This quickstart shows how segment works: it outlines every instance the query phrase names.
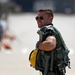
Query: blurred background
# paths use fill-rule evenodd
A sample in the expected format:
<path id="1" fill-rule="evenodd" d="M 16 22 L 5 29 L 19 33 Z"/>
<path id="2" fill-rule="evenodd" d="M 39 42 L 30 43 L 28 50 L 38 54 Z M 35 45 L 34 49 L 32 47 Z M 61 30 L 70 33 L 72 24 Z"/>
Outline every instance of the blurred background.
<path id="1" fill-rule="evenodd" d="M 1 7 L 5 8 L 1 10 L 6 11 L 7 8 L 7 11 L 12 12 L 16 12 L 14 13 L 19 12 L 35 12 L 39 9 L 41 8 L 39 7 L 44 8 L 48 8 L 52 9 L 55 13 L 62 13 L 69 14 L 67 13 L 72 14 L 74 14 L 75 12 L 75 0 L 61 0 L 63 1 L 59 0 L 0 0 L 0 9 Z"/>
<path id="2" fill-rule="evenodd" d="M 30 66 L 29 59 L 29 55 L 32 50 L 35 49 L 35 45 L 38 40 L 39 36 L 38 38 L 37 32 L 38 28 L 36 23 L 35 16 L 37 15 L 36 12 L 41 8 L 47 8 L 52 9 L 54 13 L 54 17 L 53 24 L 58 28 L 62 35 L 66 44 L 68 47 L 70 51 L 69 56 L 70 56 L 71 64 L 71 69 L 68 69 L 67 67 L 67 71 L 66 75 L 74 75 L 75 71 L 75 43 L 74 45 L 75 41 L 75 32 L 74 34 L 75 30 L 75 0 L 0 0 L 0 24 L 5 25 L 7 32 L 11 34 L 14 34 L 16 38 L 14 41 L 10 41 L 9 39 L 6 40 L 5 38 L 5 41 L 9 42 L 12 47 L 12 49 L 11 50 L 7 49 L 6 50 L 3 46 L 2 49 L 0 52 L 0 75 L 32 75 L 30 74 L 35 75 L 35 74 L 38 75 L 40 74 L 39 71 L 37 71 L 31 67 Z"/>

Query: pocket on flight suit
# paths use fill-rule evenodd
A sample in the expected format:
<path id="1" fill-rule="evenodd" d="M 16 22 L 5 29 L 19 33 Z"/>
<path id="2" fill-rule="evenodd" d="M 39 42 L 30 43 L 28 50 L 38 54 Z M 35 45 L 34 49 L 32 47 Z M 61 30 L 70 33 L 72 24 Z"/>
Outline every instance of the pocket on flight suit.
<path id="1" fill-rule="evenodd" d="M 48 75 L 55 75 L 54 72 L 49 72 Z"/>

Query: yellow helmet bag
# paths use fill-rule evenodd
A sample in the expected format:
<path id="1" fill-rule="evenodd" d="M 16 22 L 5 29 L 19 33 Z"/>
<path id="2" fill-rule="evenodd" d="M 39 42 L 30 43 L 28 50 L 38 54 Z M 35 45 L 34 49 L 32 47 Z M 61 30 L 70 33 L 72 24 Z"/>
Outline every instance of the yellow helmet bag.
<path id="1" fill-rule="evenodd" d="M 29 56 L 29 61 L 32 67 L 35 67 L 36 61 L 36 57 L 38 50 L 39 49 L 36 49 L 32 50 Z"/>

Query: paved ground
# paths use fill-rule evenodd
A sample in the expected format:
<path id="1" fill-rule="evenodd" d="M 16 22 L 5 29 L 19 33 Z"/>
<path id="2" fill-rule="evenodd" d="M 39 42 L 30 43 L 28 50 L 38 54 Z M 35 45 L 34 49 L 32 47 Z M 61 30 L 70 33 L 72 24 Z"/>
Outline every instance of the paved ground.
<path id="1" fill-rule="evenodd" d="M 35 48 L 35 44 L 38 39 L 38 37 L 37 33 L 36 33 L 38 29 L 37 26 L 35 19 L 35 16 L 37 15 L 33 14 L 28 14 L 30 13 L 26 14 L 27 13 L 23 14 L 19 14 L 21 15 L 17 14 L 15 15 L 11 14 L 8 19 L 9 28 L 10 30 L 8 31 L 16 35 L 16 40 L 12 42 L 13 41 L 9 41 L 7 40 L 10 44 L 11 42 L 11 44 L 13 48 L 11 51 L 5 50 L 3 47 L 2 50 L 0 53 L 0 75 L 36 75 L 34 74 L 39 75 L 39 72 L 30 67 L 28 58 L 29 56 L 30 51 Z M 70 55 L 69 55 L 71 59 L 71 69 L 68 69 L 67 67 L 67 71 L 66 75 L 74 75 L 75 68 L 74 64 L 75 66 L 75 56 L 74 58 L 75 54 L 74 56 L 75 52 L 74 50 L 75 48 L 75 43 L 74 45 L 75 41 L 75 15 L 61 15 L 55 14 L 54 20 L 53 22 L 55 26 L 59 29 L 62 34 L 63 37 L 67 45 L 70 50 Z"/>

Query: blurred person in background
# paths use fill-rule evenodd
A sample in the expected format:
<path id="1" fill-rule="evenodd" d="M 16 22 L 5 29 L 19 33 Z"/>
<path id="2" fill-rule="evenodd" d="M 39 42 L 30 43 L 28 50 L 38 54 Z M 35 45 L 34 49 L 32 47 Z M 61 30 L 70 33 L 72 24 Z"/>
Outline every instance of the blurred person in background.
<path id="1" fill-rule="evenodd" d="M 11 45 L 6 41 L 4 39 L 14 40 L 15 39 L 15 35 L 13 34 L 9 34 L 7 22 L 7 18 L 8 17 L 4 16 L 5 15 L 1 13 L 0 16 L 0 51 L 2 46 L 6 49 L 11 49 Z M 3 42 L 3 40 L 4 40 L 4 41 Z"/>
<path id="2" fill-rule="evenodd" d="M 11 5 L 10 0 L 0 0 L 0 51 L 2 49 L 2 45 L 5 49 L 11 49 L 12 48 L 10 44 L 7 40 L 7 39 L 12 40 L 16 39 L 15 38 L 15 35 L 10 33 L 9 33 L 8 29 L 9 31 L 8 20 L 8 16 L 10 9 L 10 8 L 12 4 Z"/>

